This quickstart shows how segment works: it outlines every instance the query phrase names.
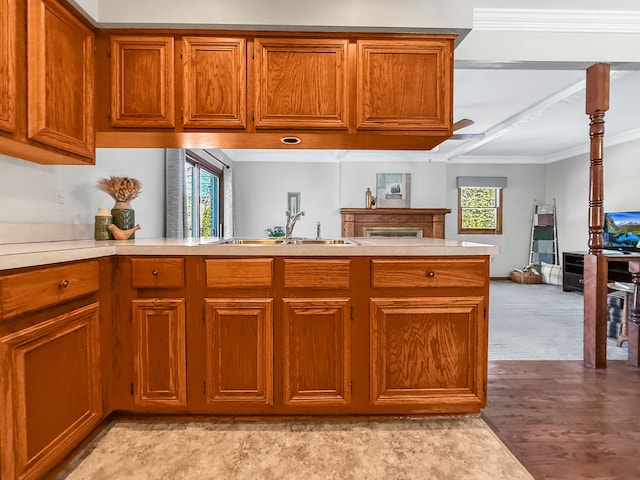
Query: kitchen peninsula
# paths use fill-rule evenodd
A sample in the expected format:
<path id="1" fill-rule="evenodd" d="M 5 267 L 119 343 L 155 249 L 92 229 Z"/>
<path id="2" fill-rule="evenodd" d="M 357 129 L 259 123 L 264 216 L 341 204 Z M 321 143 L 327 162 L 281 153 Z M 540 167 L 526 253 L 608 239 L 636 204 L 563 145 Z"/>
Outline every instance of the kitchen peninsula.
<path id="1" fill-rule="evenodd" d="M 112 242 L 79 241 L 4 245 L 0 257 L 0 323 L 1 401 L 6 407 L 0 419 L 2 478 L 36 477 L 51 469 L 107 416 L 115 411 L 140 414 L 275 415 L 344 415 L 453 414 L 478 412 L 486 403 L 489 258 L 499 250 L 494 246 L 427 238 L 355 238 L 348 244 L 254 245 L 167 239 Z"/>

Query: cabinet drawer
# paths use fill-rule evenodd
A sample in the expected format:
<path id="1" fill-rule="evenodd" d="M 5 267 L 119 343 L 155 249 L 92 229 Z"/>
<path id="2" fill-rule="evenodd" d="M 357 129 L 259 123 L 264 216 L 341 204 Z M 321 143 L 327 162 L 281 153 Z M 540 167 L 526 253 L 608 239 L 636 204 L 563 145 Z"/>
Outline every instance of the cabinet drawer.
<path id="1" fill-rule="evenodd" d="M 84 263 L 46 268 L 38 270 L 10 275 L 0 278 L 0 317 L 7 318 L 60 303 L 95 292 L 99 289 L 99 265 L 97 261 L 91 261 Z"/>
<path id="2" fill-rule="evenodd" d="M 209 259 L 205 260 L 206 270 L 206 286 L 209 288 L 237 288 L 270 287 L 273 285 L 273 259 L 260 259 Z"/>
<path id="3" fill-rule="evenodd" d="M 483 259 L 442 259 L 414 260 L 393 260 L 375 259 L 371 260 L 372 276 L 372 287 L 376 288 L 389 287 L 405 288 L 410 287 L 483 287 L 488 280 L 487 262 Z"/>
<path id="4" fill-rule="evenodd" d="M 326 259 L 315 259 L 311 260 L 301 259 L 284 259 L 284 288 L 350 288 L 350 260 Z"/>
<path id="5" fill-rule="evenodd" d="M 131 258 L 132 274 L 132 286 L 135 288 L 177 288 L 185 286 L 185 270 L 183 258 Z"/>

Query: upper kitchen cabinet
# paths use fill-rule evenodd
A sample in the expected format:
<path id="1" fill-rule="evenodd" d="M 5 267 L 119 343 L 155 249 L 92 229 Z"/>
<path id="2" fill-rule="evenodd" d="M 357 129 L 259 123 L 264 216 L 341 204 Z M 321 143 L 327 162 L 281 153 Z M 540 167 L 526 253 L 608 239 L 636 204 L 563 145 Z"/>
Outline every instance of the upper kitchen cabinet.
<path id="1" fill-rule="evenodd" d="M 94 37 L 92 30 L 55 0 L 29 0 L 27 4 L 27 62 L 28 82 L 27 132 L 28 138 L 42 144 L 90 159 L 94 159 Z"/>
<path id="2" fill-rule="evenodd" d="M 175 127 L 175 113 L 174 48 L 174 38 L 169 36 L 111 36 L 111 125 L 117 127 Z"/>
<path id="3" fill-rule="evenodd" d="M 348 129 L 348 120 L 348 40 L 335 39 L 291 38 L 256 38 L 254 44 L 255 70 L 255 129 Z"/>
<path id="4" fill-rule="evenodd" d="M 16 22 L 15 0 L 0 0 L 0 130 L 12 133 L 16 130 L 16 55 L 17 46 L 16 29 L 17 20 Z"/>
<path id="5" fill-rule="evenodd" d="M 183 99 L 184 105 L 183 118 L 184 126 L 188 128 L 246 128 L 246 40 L 242 38 L 184 37 L 183 62 Z"/>
<path id="6" fill-rule="evenodd" d="M 452 39 L 427 39 L 421 40 L 399 39 L 387 40 L 357 40 L 358 64 L 357 129 L 362 130 L 390 130 L 444 132 L 450 131 L 452 124 L 452 80 L 453 68 Z"/>

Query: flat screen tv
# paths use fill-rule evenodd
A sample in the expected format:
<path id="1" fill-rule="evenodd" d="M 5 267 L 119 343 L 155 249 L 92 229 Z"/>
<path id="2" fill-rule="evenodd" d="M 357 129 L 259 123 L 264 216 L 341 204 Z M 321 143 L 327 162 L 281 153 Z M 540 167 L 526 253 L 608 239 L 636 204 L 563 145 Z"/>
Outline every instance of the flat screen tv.
<path id="1" fill-rule="evenodd" d="M 640 251 L 640 211 L 630 211 L 626 212 L 605 212 L 605 222 L 604 235 L 605 249 L 619 250 Z"/>

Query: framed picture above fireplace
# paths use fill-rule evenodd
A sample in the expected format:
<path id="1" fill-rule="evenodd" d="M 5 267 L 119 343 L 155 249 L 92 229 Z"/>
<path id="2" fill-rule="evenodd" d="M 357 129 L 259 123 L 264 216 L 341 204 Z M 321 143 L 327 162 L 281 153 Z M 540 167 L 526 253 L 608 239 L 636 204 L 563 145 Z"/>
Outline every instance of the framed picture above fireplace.
<path id="1" fill-rule="evenodd" d="M 411 208 L 411 174 L 405 173 L 377 173 L 376 180 L 376 207 L 381 208 Z"/>

